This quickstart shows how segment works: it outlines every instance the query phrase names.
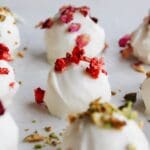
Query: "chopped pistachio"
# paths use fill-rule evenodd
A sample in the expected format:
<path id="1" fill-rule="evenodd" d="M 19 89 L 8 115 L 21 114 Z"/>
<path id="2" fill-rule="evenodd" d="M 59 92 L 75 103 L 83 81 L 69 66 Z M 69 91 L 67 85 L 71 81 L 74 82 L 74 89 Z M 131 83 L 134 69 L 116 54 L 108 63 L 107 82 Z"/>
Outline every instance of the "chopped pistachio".
<path id="1" fill-rule="evenodd" d="M 111 91 L 111 95 L 114 96 L 117 94 L 115 91 Z"/>
<path id="2" fill-rule="evenodd" d="M 2 15 L 1 13 L 0 16 L 0 22 L 4 22 L 6 18 L 6 16 Z"/>
<path id="3" fill-rule="evenodd" d="M 34 149 L 41 149 L 43 146 L 40 144 L 36 144 L 35 146 L 34 144 Z"/>
<path id="4" fill-rule="evenodd" d="M 34 134 L 28 135 L 28 136 L 24 138 L 24 142 L 32 143 L 33 142 L 39 142 L 44 140 L 44 137 L 41 135 L 37 133 L 32 133 Z"/>
<path id="5" fill-rule="evenodd" d="M 53 129 L 50 127 L 45 127 L 44 130 L 47 132 L 49 132 Z"/>
<path id="6" fill-rule="evenodd" d="M 32 120 L 32 123 L 36 123 L 36 120 Z"/>

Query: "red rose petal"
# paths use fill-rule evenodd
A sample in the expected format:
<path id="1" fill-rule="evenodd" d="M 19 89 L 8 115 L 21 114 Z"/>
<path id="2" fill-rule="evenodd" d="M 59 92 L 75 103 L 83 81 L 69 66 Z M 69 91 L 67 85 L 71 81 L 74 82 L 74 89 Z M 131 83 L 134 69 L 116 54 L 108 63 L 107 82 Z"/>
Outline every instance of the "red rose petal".
<path id="1" fill-rule="evenodd" d="M 81 34 L 83 35 L 79 35 L 76 40 L 76 45 L 77 47 L 82 49 L 84 46 L 85 48 L 86 44 L 87 46 L 90 41 L 90 36 L 87 34 Z"/>
<path id="2" fill-rule="evenodd" d="M 129 43 L 131 39 L 131 35 L 126 35 L 122 37 L 119 41 L 119 46 L 122 47 L 126 47 L 128 43 Z"/>
<path id="3" fill-rule="evenodd" d="M 1 117 L 5 112 L 5 109 L 2 103 L 2 101 L 0 101 L 0 113 Z"/>
<path id="4" fill-rule="evenodd" d="M 81 24 L 77 23 L 71 23 L 71 24 L 68 29 L 68 32 L 72 32 L 70 33 L 75 32 L 79 31 L 79 30 L 81 26 Z"/>
<path id="5" fill-rule="evenodd" d="M 0 75 L 5 75 L 9 74 L 9 72 L 8 68 L 0 68 Z"/>
<path id="6" fill-rule="evenodd" d="M 9 48 L 3 44 L 1 42 L 0 45 L 0 60 L 12 61 L 12 60 L 11 56 L 9 52 Z"/>
<path id="7" fill-rule="evenodd" d="M 34 90 L 35 100 L 37 104 L 39 104 L 43 103 L 44 96 L 45 94 L 45 90 L 44 90 L 39 87 Z"/>

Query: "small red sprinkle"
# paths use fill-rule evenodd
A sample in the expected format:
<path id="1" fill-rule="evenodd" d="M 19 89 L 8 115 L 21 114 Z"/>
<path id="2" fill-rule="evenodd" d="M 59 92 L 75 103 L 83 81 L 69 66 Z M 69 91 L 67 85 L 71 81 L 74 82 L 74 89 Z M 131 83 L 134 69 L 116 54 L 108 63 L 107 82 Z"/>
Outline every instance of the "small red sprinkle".
<path id="1" fill-rule="evenodd" d="M 12 82 L 8 85 L 12 88 L 14 88 L 15 84 L 15 82 Z"/>
<path id="2" fill-rule="evenodd" d="M 0 75 L 5 75 L 9 74 L 9 72 L 8 68 L 0 68 Z"/>
<path id="3" fill-rule="evenodd" d="M 75 32 L 79 31 L 79 30 L 81 26 L 81 24 L 77 23 L 71 23 L 71 24 L 68 29 L 68 32 L 72 32 L 70 33 Z"/>
<path id="4" fill-rule="evenodd" d="M 78 36 L 76 40 L 76 46 L 81 49 L 87 45 L 88 45 L 88 44 L 90 41 L 90 36 L 87 34 L 82 34 Z"/>
<path id="5" fill-rule="evenodd" d="M 119 41 L 119 46 L 122 47 L 126 47 L 130 41 L 131 39 L 131 35 L 128 34 L 128 35 L 123 36 Z"/>
<path id="6" fill-rule="evenodd" d="M 5 111 L 5 109 L 2 103 L 2 101 L 0 101 L 0 116 L 4 115 Z"/>
<path id="7" fill-rule="evenodd" d="M 43 103 L 44 96 L 45 94 L 45 90 L 44 90 L 39 87 L 34 90 L 35 100 L 37 104 L 39 104 Z"/>
<path id="8" fill-rule="evenodd" d="M 56 60 L 55 65 L 55 71 L 59 72 L 63 72 L 67 66 L 67 63 L 65 58 L 60 58 Z"/>
<path id="9" fill-rule="evenodd" d="M 88 66 L 86 69 L 86 71 L 91 77 L 96 79 L 96 77 L 97 79 L 100 73 L 101 70 L 103 74 L 104 72 L 103 68 L 104 62 L 102 58 L 100 59 L 96 58 L 92 58 L 90 62 L 89 68 Z M 106 72 L 105 73 L 106 75 Z"/>
<path id="10" fill-rule="evenodd" d="M 83 6 L 79 8 L 80 13 L 85 17 L 89 14 L 90 10 L 90 8 L 86 6 Z"/>
<path id="11" fill-rule="evenodd" d="M 3 44 L 1 42 L 0 45 L 0 60 L 12 61 L 12 60 L 11 56 L 9 52 L 9 48 Z"/>

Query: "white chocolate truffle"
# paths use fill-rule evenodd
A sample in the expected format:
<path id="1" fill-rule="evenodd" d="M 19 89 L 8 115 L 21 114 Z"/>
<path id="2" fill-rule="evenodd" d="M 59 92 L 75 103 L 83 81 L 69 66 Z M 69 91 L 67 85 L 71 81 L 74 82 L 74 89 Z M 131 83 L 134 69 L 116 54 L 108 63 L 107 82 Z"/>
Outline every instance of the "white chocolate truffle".
<path id="1" fill-rule="evenodd" d="M 78 118 L 77 119 L 72 117 L 72 122 L 65 131 L 64 135 L 64 139 L 62 145 L 62 150 L 101 150 L 99 149 L 106 150 L 141 150 L 141 149 L 145 150 L 149 150 L 149 145 L 147 140 L 144 134 L 137 124 L 134 120 L 130 120 L 121 114 L 111 110 L 111 106 L 108 105 L 110 104 L 104 103 L 103 106 L 101 104 L 101 110 L 99 111 L 96 106 L 93 106 L 93 111 L 91 111 L 84 113 Z M 107 109 L 108 106 L 108 111 Z M 107 111 L 109 112 L 104 112 Z"/>
<path id="2" fill-rule="evenodd" d="M 17 126 L 10 114 L 7 112 L 6 112 L 1 116 L 0 117 L 0 150 L 18 150 L 19 132 L 18 128 Z"/>
<path id="3" fill-rule="evenodd" d="M 47 58 L 49 63 L 50 63 L 56 60 L 57 58 L 62 57 L 67 53 L 65 52 L 70 52 L 75 47 L 76 43 L 75 40 L 76 42 L 77 37 L 83 34 L 85 34 L 89 36 L 90 38 L 90 42 L 86 45 L 85 50 L 86 48 L 86 55 L 90 57 L 93 57 L 98 55 L 101 54 L 105 46 L 105 34 L 104 29 L 92 20 L 89 13 L 87 16 L 85 16 L 78 11 L 80 10 L 76 10 L 73 15 L 73 19 L 68 23 L 63 23 L 60 21 L 60 17 L 61 13 L 59 12 L 53 19 L 53 24 L 50 29 L 46 29 L 45 34 L 45 40 L 47 52 Z M 68 32 L 68 29 L 72 23 L 78 24 L 80 25 L 80 29 L 78 31 L 72 32 Z M 78 9 L 80 8 L 76 8 L 74 9 Z"/>
<path id="4" fill-rule="evenodd" d="M 0 99 L 4 105 L 6 109 L 11 102 L 12 102 L 13 97 L 16 93 L 18 89 L 19 85 L 15 80 L 15 74 L 13 69 L 6 61 L 0 60 L 0 92 L 1 90 L 0 95 Z"/>
<path id="5" fill-rule="evenodd" d="M 150 64 L 150 16 L 145 19 L 144 19 L 143 23 L 139 26 L 137 30 L 132 33 L 131 38 L 131 45 L 133 49 L 133 56 L 134 56 L 144 63 L 146 64 Z"/>
<path id="6" fill-rule="evenodd" d="M 14 16 L 10 10 L 8 8 L 4 7 L 0 7 L 0 43 L 2 43 L 8 46 L 10 50 L 10 53 L 13 54 L 15 49 L 16 50 L 19 47 L 20 43 L 20 37 L 18 28 L 16 24 L 16 21 Z"/>
<path id="7" fill-rule="evenodd" d="M 145 103 L 146 111 L 147 114 L 150 114 L 150 78 L 148 77 L 149 78 L 145 79 L 141 87 L 141 95 L 144 102 Z"/>
<path id="8" fill-rule="evenodd" d="M 98 78 L 94 79 L 90 76 L 84 72 L 84 70 L 87 66 L 86 62 L 82 62 L 78 65 L 72 64 L 62 73 L 60 73 L 56 72 L 52 67 L 52 70 L 50 71 L 47 83 L 47 89 L 45 95 L 44 100 L 49 110 L 53 115 L 64 118 L 69 114 L 74 113 L 78 113 L 86 110 L 93 99 L 96 99 L 100 97 L 105 100 L 110 100 L 111 95 L 111 91 L 107 75 L 101 72 Z"/>

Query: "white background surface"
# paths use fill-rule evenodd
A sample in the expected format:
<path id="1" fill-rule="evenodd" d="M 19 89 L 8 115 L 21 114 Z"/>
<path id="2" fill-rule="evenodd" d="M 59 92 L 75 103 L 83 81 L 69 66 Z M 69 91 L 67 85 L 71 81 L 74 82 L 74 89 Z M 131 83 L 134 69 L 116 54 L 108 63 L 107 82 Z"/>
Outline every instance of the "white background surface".
<path id="1" fill-rule="evenodd" d="M 49 125 L 53 127 L 56 131 L 60 131 L 64 126 L 64 121 L 62 121 L 50 116 L 46 110 L 38 106 L 34 103 L 33 89 L 39 86 L 45 89 L 46 85 L 47 75 L 49 70 L 49 66 L 46 61 L 43 38 L 43 31 L 33 28 L 39 21 L 44 19 L 55 14 L 61 5 L 66 4 L 87 5 L 91 7 L 93 16 L 99 17 L 99 23 L 101 23 L 105 29 L 108 43 L 109 43 L 110 47 L 107 51 L 105 57 L 108 73 L 109 71 L 109 77 L 112 88 L 112 90 L 117 91 L 120 89 L 123 91 L 121 93 L 117 92 L 118 94 L 113 98 L 115 103 L 119 104 L 121 101 L 124 94 L 128 92 L 132 92 L 138 91 L 140 85 L 145 77 L 144 75 L 136 72 L 131 68 L 129 62 L 122 60 L 119 55 L 119 49 L 117 45 L 117 42 L 120 37 L 126 33 L 130 32 L 137 27 L 145 15 L 147 14 L 150 7 L 150 0 L 69 0 L 4 0 L 0 0 L 0 5 L 4 5 L 9 7 L 19 15 L 23 17 L 26 23 L 18 25 L 20 28 L 22 44 L 20 50 L 25 46 L 27 46 L 29 50 L 26 53 L 24 59 L 17 58 L 13 64 L 16 70 L 16 77 L 18 81 L 22 81 L 23 83 L 15 99 L 13 104 L 9 110 L 14 117 L 20 129 L 20 139 L 19 150 L 32 150 L 33 145 L 23 143 L 22 140 L 24 136 L 31 133 L 37 129 L 38 130 L 44 127 Z M 146 123 L 144 130 L 150 142 L 150 123 Z M 25 127 L 31 129 L 27 132 L 24 132 Z M 36 120 L 38 123 L 33 124 L 31 120 Z M 143 110 L 143 104 L 139 106 Z"/>

